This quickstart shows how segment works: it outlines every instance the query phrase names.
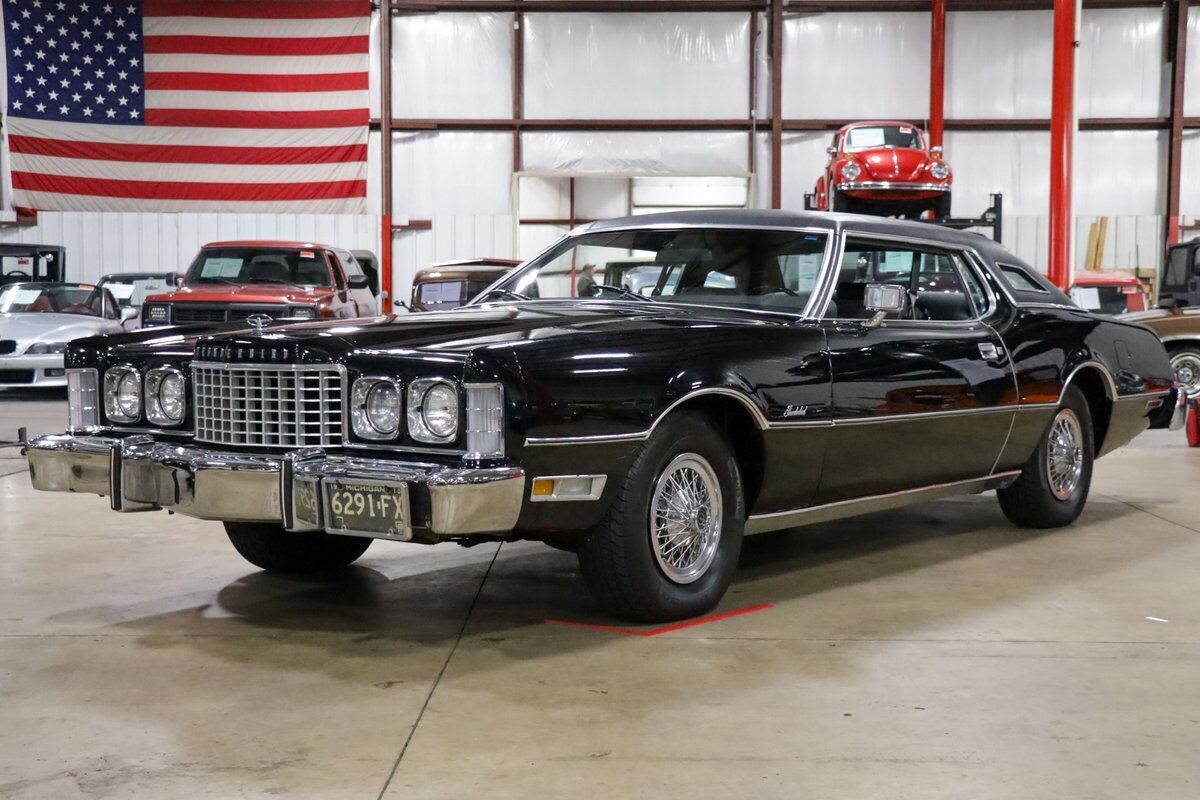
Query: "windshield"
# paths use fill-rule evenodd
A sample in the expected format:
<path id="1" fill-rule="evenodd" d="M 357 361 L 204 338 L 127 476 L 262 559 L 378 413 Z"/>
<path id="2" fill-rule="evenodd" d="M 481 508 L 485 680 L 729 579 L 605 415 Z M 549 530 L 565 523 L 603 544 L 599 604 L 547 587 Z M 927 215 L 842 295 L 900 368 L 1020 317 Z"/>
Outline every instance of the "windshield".
<path id="1" fill-rule="evenodd" d="M 101 283 L 102 287 L 109 290 L 121 308 L 140 307 L 143 303 L 146 296 L 166 292 L 174 288 L 173 283 L 163 278 L 131 278 L 119 277 L 106 280 Z"/>
<path id="2" fill-rule="evenodd" d="M 899 148 L 924 149 L 920 133 L 915 127 L 904 125 L 881 125 L 879 126 L 861 126 L 850 129 L 845 135 L 846 140 L 843 148 L 845 152 L 854 152 L 875 148 Z"/>
<path id="3" fill-rule="evenodd" d="M 202 250 L 189 268 L 185 280 L 185 284 L 222 283 L 242 284 L 271 283 L 304 286 L 330 286 L 330 274 L 323 252 L 319 250 L 297 250 L 262 248 L 207 248 Z"/>
<path id="4" fill-rule="evenodd" d="M 575 298 L 586 299 L 649 299 L 669 303 L 715 305 L 801 314 L 817 282 L 828 238 L 826 234 L 791 231 L 728 229 L 689 229 L 685 230 L 636 230 L 585 234 L 566 240 L 490 290 L 482 299 L 492 301 Z"/>
<path id="5" fill-rule="evenodd" d="M 102 312 L 102 294 L 94 287 L 62 286 L 44 287 L 16 284 L 0 289 L 0 313 L 61 313 L 91 316 L 100 316 Z"/>

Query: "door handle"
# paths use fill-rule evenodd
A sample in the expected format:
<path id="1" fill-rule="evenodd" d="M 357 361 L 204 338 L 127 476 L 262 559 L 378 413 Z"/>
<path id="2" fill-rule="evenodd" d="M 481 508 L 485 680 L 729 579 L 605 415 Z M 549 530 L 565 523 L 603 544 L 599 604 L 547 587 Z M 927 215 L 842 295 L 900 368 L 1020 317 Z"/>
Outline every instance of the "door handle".
<path id="1" fill-rule="evenodd" d="M 1002 360 L 1004 356 L 1004 349 L 990 342 L 983 342 L 978 345 L 979 351 L 984 360 L 989 361 L 997 361 Z"/>

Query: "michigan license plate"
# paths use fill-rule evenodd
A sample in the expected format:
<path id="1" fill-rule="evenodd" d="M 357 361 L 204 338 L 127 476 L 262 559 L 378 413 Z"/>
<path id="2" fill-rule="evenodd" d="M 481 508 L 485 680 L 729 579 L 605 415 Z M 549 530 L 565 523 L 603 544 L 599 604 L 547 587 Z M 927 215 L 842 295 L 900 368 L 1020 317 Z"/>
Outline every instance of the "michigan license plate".
<path id="1" fill-rule="evenodd" d="M 407 539 L 411 536 L 407 485 L 384 485 L 346 482 L 327 479 L 324 483 L 327 530 L 374 534 Z"/>

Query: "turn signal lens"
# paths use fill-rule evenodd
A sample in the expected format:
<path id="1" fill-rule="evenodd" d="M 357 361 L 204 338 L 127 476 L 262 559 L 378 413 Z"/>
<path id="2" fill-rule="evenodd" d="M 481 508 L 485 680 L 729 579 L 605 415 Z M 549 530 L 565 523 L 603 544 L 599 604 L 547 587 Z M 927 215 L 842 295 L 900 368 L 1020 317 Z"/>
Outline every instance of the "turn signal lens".
<path id="1" fill-rule="evenodd" d="M 533 482 L 532 493 L 535 496 L 550 496 L 554 494 L 554 479 L 539 478 Z"/>

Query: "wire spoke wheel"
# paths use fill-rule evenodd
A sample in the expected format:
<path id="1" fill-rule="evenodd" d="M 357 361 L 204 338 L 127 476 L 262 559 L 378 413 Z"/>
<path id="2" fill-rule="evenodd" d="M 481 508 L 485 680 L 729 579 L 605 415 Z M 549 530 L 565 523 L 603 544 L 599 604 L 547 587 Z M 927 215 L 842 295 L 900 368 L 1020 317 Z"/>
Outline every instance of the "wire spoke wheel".
<path id="1" fill-rule="evenodd" d="M 1050 429 L 1046 459 L 1047 473 L 1051 490 L 1058 500 L 1068 500 L 1080 485 L 1084 469 L 1084 455 L 1082 427 L 1074 411 L 1069 408 L 1062 408 L 1056 415 Z"/>
<path id="2" fill-rule="evenodd" d="M 1200 355 L 1192 352 L 1183 352 L 1171 357 L 1171 364 L 1174 370 L 1176 381 L 1189 395 L 1193 396 L 1200 392 Z"/>
<path id="3" fill-rule="evenodd" d="M 659 566 L 668 579 L 677 584 L 689 584 L 701 578 L 712 564 L 720 541 L 723 511 L 722 495 L 719 481 L 713 469 L 703 457 L 694 453 L 685 453 L 677 456 L 664 468 L 657 479 L 649 513 L 649 529 L 652 550 Z"/>

